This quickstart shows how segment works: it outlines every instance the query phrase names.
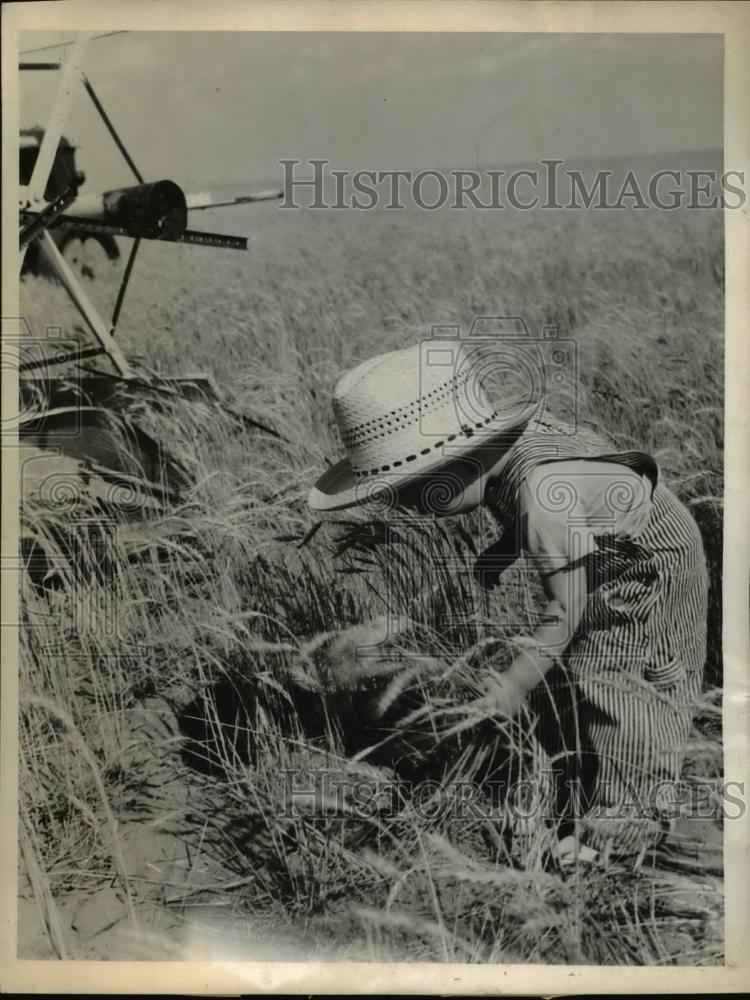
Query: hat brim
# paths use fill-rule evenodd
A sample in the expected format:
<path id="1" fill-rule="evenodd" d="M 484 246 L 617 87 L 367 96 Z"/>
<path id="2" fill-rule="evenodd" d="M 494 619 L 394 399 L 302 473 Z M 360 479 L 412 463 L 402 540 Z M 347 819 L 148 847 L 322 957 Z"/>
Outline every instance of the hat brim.
<path id="1" fill-rule="evenodd" d="M 315 483 L 308 496 L 308 506 L 313 510 L 322 512 L 346 509 L 377 501 L 379 491 L 397 487 L 403 487 L 448 464 L 461 455 L 467 455 L 488 445 L 508 432 L 528 423 L 539 408 L 539 402 L 535 401 L 513 415 L 501 414 L 484 429 L 480 435 L 465 436 L 457 439 L 452 445 L 449 454 L 437 455 L 434 459 L 413 469 L 389 473 L 387 478 L 368 477 L 356 480 L 349 458 L 344 458 L 329 468 Z"/>

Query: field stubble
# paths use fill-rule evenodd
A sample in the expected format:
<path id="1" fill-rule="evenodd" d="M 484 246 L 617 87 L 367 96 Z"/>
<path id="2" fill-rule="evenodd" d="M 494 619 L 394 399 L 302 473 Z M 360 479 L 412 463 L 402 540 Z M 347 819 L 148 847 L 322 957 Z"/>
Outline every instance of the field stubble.
<path id="1" fill-rule="evenodd" d="M 62 609 L 72 590 L 96 608 L 105 592 L 116 605 L 118 637 L 103 634 L 94 615 L 86 629 L 25 628 L 21 637 L 21 954 L 78 957 L 175 957 L 200 948 L 231 957 L 313 957 L 507 962 L 714 963 L 722 960 L 720 832 L 715 824 L 686 824 L 685 850 L 694 867 L 559 871 L 545 863 L 552 832 L 541 822 L 511 840 L 485 822 L 457 823 L 422 815 L 406 801 L 394 816 L 331 815 L 326 805 L 285 816 L 285 770 L 374 781 L 398 773 L 480 779 L 492 770 L 496 746 L 512 742 L 519 776 L 537 775 L 540 757 L 524 724 L 499 733 L 492 719 L 450 732 L 444 712 L 477 692 L 482 671 L 500 669 L 533 616 L 537 591 L 520 563 L 490 595 L 473 583 L 472 560 L 492 538 L 493 526 L 482 512 L 452 523 L 406 523 L 395 544 L 375 514 L 346 514 L 319 524 L 304 502 L 313 477 L 340 453 L 330 412 L 330 392 L 340 371 L 375 353 L 408 344 L 437 324 L 469 324 L 475 315 L 522 315 L 533 332 L 555 323 L 580 351 L 579 412 L 623 444 L 649 450 L 702 528 L 711 575 L 710 651 L 705 690 L 688 753 L 687 773 L 718 781 L 722 775 L 720 626 L 723 372 L 723 243 L 721 213 L 534 213 L 514 216 L 466 213 L 288 213 L 262 205 L 252 217 L 249 255 L 152 244 L 143 248 L 117 333 L 127 355 L 165 374 L 210 370 L 236 409 L 271 426 L 283 440 L 242 425 L 203 403 L 142 414 L 190 471 L 191 489 L 164 516 L 109 538 L 111 573 L 101 580 L 78 561 L 55 589 L 24 584 L 24 619 Z M 68 328 L 76 322 L 59 289 L 41 277 L 24 280 L 21 309 L 37 337 L 50 322 Z M 26 504 L 23 529 L 48 547 L 58 545 L 67 514 Z M 353 643 L 380 640 L 377 624 L 386 612 L 402 624 L 387 659 L 353 660 Z M 91 289 L 103 303 L 115 297 L 114 274 Z M 229 212 L 215 211 L 216 229 L 239 225 Z M 498 635 L 497 621 L 515 622 Z"/>

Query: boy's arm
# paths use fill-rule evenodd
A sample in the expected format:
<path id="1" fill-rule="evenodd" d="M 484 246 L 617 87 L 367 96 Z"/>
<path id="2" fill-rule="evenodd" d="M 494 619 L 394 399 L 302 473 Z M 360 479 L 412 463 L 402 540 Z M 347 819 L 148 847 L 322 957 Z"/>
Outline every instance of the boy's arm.
<path id="1" fill-rule="evenodd" d="M 596 548 L 593 531 L 587 523 L 583 499 L 575 488 L 570 494 L 576 498 L 562 510 L 550 504 L 541 506 L 539 502 L 539 485 L 533 472 L 521 490 L 522 515 L 526 521 L 524 546 L 531 561 L 539 572 L 548 603 L 542 613 L 542 622 L 526 640 L 508 669 L 501 675 L 487 680 L 485 704 L 488 700 L 494 711 L 513 716 L 520 710 L 527 696 L 537 685 L 569 645 L 581 620 L 587 599 L 586 573 L 580 558 Z M 565 466 L 560 462 L 555 479 L 562 489 L 571 489 L 565 478 Z M 574 484 L 580 489 L 580 481 Z"/>
<path id="2" fill-rule="evenodd" d="M 489 698 L 496 710 L 512 715 L 520 709 L 526 697 L 550 669 L 569 644 L 581 621 L 587 598 L 587 584 L 582 559 L 598 549 L 593 524 L 634 537 L 642 531 L 650 515 L 651 503 L 648 479 L 634 470 L 617 465 L 560 462 L 539 466 L 530 473 L 520 489 L 521 513 L 526 522 L 524 548 L 540 574 L 548 601 L 541 624 L 505 673 L 487 684 Z"/>
<path id="3" fill-rule="evenodd" d="M 544 588 L 549 600 L 542 615 L 542 622 L 524 643 L 524 647 L 516 656 L 508 669 L 499 677 L 487 680 L 485 702 L 502 714 L 513 716 L 520 710 L 527 696 L 551 668 L 570 642 L 581 620 L 587 596 L 585 570 L 581 567 L 567 571 L 562 569 L 543 577 Z"/>

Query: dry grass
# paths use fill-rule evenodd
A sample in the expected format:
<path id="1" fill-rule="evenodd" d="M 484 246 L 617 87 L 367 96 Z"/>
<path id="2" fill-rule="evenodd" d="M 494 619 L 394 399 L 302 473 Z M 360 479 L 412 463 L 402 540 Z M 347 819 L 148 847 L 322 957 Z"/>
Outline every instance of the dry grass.
<path id="1" fill-rule="evenodd" d="M 106 561 L 92 567 L 85 496 L 72 510 L 27 503 L 22 516 L 28 536 L 58 555 L 56 578 L 36 587 L 26 578 L 21 711 L 24 891 L 36 897 L 53 953 L 92 956 L 98 945 L 62 928 L 70 899 L 110 879 L 135 928 L 145 910 L 144 882 L 159 889 L 159 904 L 183 912 L 188 902 L 228 906 L 239 921 L 251 911 L 309 941 L 320 956 L 501 962 L 708 963 L 721 961 L 721 879 L 707 869 L 691 876 L 650 867 L 562 873 L 544 862 L 551 834 L 541 823 L 510 840 L 490 824 L 425 818 L 406 800 L 396 813 L 331 815 L 330 801 L 285 816 L 285 771 L 378 781 L 409 765 L 417 776 L 483 776 L 499 741 L 514 744 L 518 775 L 536 775 L 540 764 L 524 725 L 499 734 L 490 719 L 448 736 L 444 710 L 471 696 L 484 669 L 503 667 L 516 634 L 531 620 L 537 591 L 519 567 L 489 596 L 471 578 L 474 553 L 491 539 L 492 526 L 482 512 L 456 523 L 400 525 L 400 540 L 387 544 L 382 521 L 363 512 L 319 526 L 304 502 L 311 480 L 338 451 L 328 401 L 339 371 L 376 352 L 411 342 L 436 323 L 469 323 L 475 314 L 523 315 L 532 329 L 555 322 L 580 348 L 580 410 L 623 443 L 650 450 L 703 529 L 712 577 L 710 658 L 705 696 L 687 763 L 692 775 L 720 778 L 720 606 L 723 332 L 722 223 L 718 213 L 483 216 L 452 214 L 286 214 L 262 205 L 254 216 L 249 256 L 155 245 L 145 247 L 121 321 L 123 347 L 152 371 L 212 371 L 236 409 L 277 429 L 282 442 L 204 405 L 141 408 L 141 416 L 189 469 L 192 486 L 163 517 L 105 537 Z M 179 880 L 140 875 L 127 835 L 136 823 L 159 824 L 192 858 Z M 39 277 L 25 280 L 21 304 L 33 330 L 74 321 L 58 289 Z M 375 625 L 386 613 L 400 624 L 389 659 L 353 660 L 351 643 L 380 639 Z M 144 703 L 158 706 L 166 725 L 143 732 L 135 722 Z M 104 630 L 102 600 L 115 596 L 117 632 Z M 94 288 L 96 297 L 112 300 L 115 283 L 107 278 Z M 232 227 L 232 216 L 216 211 L 216 227 Z M 89 608 L 88 618 L 70 620 L 70 608 Z M 493 622 L 515 622 L 499 637 Z"/>

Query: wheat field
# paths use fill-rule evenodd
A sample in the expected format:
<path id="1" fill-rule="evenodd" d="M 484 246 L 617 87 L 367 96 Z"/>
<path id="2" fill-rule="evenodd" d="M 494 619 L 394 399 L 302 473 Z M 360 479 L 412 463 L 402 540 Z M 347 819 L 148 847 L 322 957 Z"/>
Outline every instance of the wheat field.
<path id="1" fill-rule="evenodd" d="M 483 512 L 444 522 L 405 522 L 395 542 L 375 510 L 317 518 L 305 506 L 311 481 L 340 454 L 330 408 L 331 389 L 342 370 L 378 352 L 412 343 L 436 324 L 468 324 L 480 315 L 523 316 L 532 332 L 552 323 L 579 345 L 578 411 L 624 445 L 649 451 L 702 529 L 711 574 L 709 660 L 686 763 L 687 775 L 719 784 L 722 776 L 720 618 L 723 433 L 723 234 L 721 212 L 284 212 L 265 204 L 243 217 L 217 209 L 205 227 L 250 233 L 249 254 L 150 243 L 142 247 L 116 337 L 144 373 L 211 372 L 232 412 L 205 401 L 154 401 L 148 391 L 134 393 L 133 410 L 188 471 L 188 484 L 167 508 L 106 535 L 106 570 L 92 570 L 83 515 L 96 513 L 93 499 L 48 508 L 29 500 L 21 513 L 25 537 L 58 556 L 54 585 L 23 580 L 20 715 L 19 955 L 24 957 L 117 958 L 213 957 L 630 964 L 714 964 L 722 961 L 721 819 L 683 823 L 681 865 L 561 869 L 546 863 L 552 832 L 541 822 L 510 838 L 486 820 L 456 821 L 406 800 L 366 817 L 329 797 L 337 779 L 378 783 L 407 766 L 413 776 L 482 780 L 497 746 L 509 741 L 518 774 L 533 777 L 539 766 L 526 716 L 508 733 L 485 718 L 460 731 L 445 711 L 476 694 L 483 671 L 500 668 L 534 615 L 537 585 L 520 563 L 492 593 L 473 582 L 472 560 L 492 538 L 493 525 Z M 22 312 L 36 337 L 51 323 L 71 332 L 77 321 L 60 288 L 41 275 L 22 281 Z M 393 656 L 354 660 L 353 646 L 381 641 L 385 615 L 405 624 L 388 642 Z M 288 775 L 322 793 L 289 814 Z M 114 271 L 90 286 L 91 297 L 111 308 L 117 285 Z M 370 726 L 374 699 L 391 737 L 384 750 Z M 70 601 L 93 609 L 82 625 L 71 624 Z M 103 627 L 105 605 L 114 607 L 115 629 Z M 497 620 L 515 622 L 498 637 Z"/>

